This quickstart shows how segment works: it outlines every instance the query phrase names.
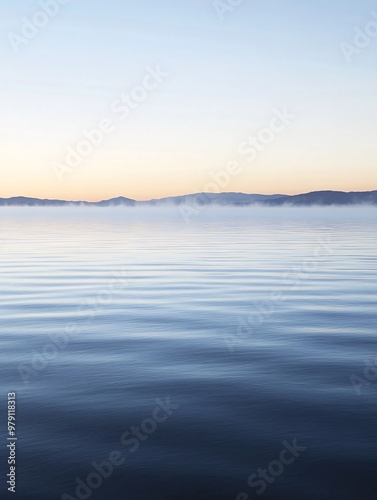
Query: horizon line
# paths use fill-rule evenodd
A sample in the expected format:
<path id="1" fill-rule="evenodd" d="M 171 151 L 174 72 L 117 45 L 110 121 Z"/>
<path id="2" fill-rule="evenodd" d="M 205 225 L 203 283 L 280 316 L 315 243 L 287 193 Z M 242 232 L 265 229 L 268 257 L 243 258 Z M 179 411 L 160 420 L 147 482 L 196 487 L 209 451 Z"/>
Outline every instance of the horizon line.
<path id="1" fill-rule="evenodd" d="M 376 191 L 375 189 L 364 191 L 346 191 L 330 189 L 322 189 L 324 190 L 319 190 L 303 192 L 299 192 L 295 194 L 275 193 L 269 194 L 252 192 L 254 193 L 250 193 L 239 191 L 233 191 L 211 192 L 206 191 L 166 196 L 159 198 L 152 198 L 143 200 L 139 200 L 122 195 L 120 195 L 109 198 L 100 199 L 96 201 L 90 201 L 82 199 L 78 200 L 71 200 L 55 198 L 43 198 L 30 196 L 18 195 L 4 198 L 0 196 L 0 200 L 10 200 L 19 198 L 24 199 L 30 199 L 44 201 L 52 201 L 72 203 L 96 203 L 105 202 L 122 198 L 134 202 L 142 203 L 145 202 L 160 201 L 168 199 L 200 195 L 208 195 L 212 196 L 216 195 L 233 194 L 252 196 L 262 196 L 271 197 L 273 196 L 290 197 L 310 194 L 313 193 L 322 193 L 326 192 L 339 193 L 368 193 Z"/>

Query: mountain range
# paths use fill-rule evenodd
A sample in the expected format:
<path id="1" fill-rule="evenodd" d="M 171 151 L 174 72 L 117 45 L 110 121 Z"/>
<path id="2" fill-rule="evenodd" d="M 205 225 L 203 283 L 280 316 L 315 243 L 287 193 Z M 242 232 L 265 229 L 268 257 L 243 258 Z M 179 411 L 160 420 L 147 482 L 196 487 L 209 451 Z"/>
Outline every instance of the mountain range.
<path id="1" fill-rule="evenodd" d="M 238 193 L 229 192 L 219 193 L 199 193 L 158 199 L 154 199 L 147 201 L 138 201 L 128 198 L 122 196 L 97 202 L 56 200 L 52 199 L 43 199 L 24 197 L 0 198 L 0 206 L 66 206 L 71 205 L 109 207 L 110 206 L 167 206 L 171 205 L 176 206 L 182 205 L 195 206 L 201 205 L 240 206 L 260 205 L 269 206 L 311 206 L 315 205 L 320 206 L 341 206 L 367 204 L 373 205 L 377 205 L 377 190 L 373 191 L 361 192 L 319 191 L 296 195 L 285 195 L 281 194 L 269 195 Z"/>

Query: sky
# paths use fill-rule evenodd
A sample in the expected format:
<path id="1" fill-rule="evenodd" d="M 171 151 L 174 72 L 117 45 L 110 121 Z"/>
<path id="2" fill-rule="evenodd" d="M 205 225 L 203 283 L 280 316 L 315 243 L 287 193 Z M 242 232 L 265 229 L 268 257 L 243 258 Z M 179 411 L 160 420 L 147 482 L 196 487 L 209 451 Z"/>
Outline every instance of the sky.
<path id="1" fill-rule="evenodd" d="M 121 195 L 140 200 L 205 191 L 231 191 L 268 194 L 281 193 L 291 194 L 326 189 L 350 191 L 377 189 L 375 121 L 377 114 L 377 4 L 372 0 L 213 0 L 36 0 L 2 0 L 0 8 L 0 54 L 2 63 L 0 85 L 0 197 L 22 196 L 94 201 Z"/>

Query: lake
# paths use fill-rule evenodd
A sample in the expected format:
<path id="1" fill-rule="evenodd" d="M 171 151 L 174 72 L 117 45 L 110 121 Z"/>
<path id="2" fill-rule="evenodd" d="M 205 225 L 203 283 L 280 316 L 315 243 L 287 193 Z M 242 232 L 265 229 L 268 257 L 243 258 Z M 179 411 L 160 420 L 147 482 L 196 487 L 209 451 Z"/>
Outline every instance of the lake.
<path id="1" fill-rule="evenodd" d="M 128 500 L 371 500 L 377 498 L 376 398 L 377 394 L 377 210 L 369 207 L 335 208 L 202 208 L 186 222 L 178 208 L 5 208 L 0 208 L 1 386 L 2 470 L 8 472 L 6 404 L 8 392 L 16 392 L 16 498 L 28 500 L 79 499 Z M 11 498 L 3 472 L 0 486 L 1 498 Z"/>

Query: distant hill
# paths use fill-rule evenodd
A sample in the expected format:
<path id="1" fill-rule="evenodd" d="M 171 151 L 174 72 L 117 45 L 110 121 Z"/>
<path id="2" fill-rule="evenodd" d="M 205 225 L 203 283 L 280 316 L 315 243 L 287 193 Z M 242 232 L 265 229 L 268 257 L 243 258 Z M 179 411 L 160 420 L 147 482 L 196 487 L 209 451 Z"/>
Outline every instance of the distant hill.
<path id="1" fill-rule="evenodd" d="M 291 196 L 285 196 L 281 198 L 277 198 L 272 200 L 266 200 L 265 204 L 272 206 L 290 205 L 299 206 L 309 206 L 313 205 L 326 206 L 330 206 L 334 205 L 338 206 L 351 205 L 368 204 L 377 205 L 377 191 L 361 192 L 322 191 L 321 191 Z"/>
<path id="2" fill-rule="evenodd" d="M 14 197 L 6 199 L 7 198 L 0 198 L 0 206 L 61 206 L 68 205 L 69 202 L 61 200 L 48 200 L 33 198 L 23 197 Z"/>
<path id="3" fill-rule="evenodd" d="M 323 206 L 339 206 L 368 204 L 373 205 L 377 205 L 377 191 L 359 192 L 324 191 L 317 191 L 308 193 L 290 196 L 281 194 L 269 195 L 238 193 L 227 192 L 223 193 L 199 193 L 158 199 L 154 199 L 147 201 L 137 201 L 123 196 L 97 202 L 54 200 L 23 197 L 0 198 L 0 206 L 49 206 L 54 207 L 74 205 L 75 206 L 96 206 L 100 207 L 121 206 L 135 207 L 136 206 L 178 206 L 182 205 L 195 206 L 201 205 L 204 206 L 210 205 L 227 206 L 248 206 L 252 205 L 275 206 L 282 206 L 286 205 L 297 206 L 310 206 L 314 205 Z"/>
<path id="4" fill-rule="evenodd" d="M 122 197 L 119 197 L 108 200 L 101 201 L 96 203 L 92 203 L 92 204 L 104 207 L 111 206 L 117 206 L 121 205 L 130 206 L 134 206 L 137 202 L 134 200 L 127 198 L 120 196 Z"/>
<path id="5" fill-rule="evenodd" d="M 10 198 L 0 198 L 0 206 L 73 206 L 97 206 L 101 207 L 122 205 L 131 206 L 135 205 L 137 202 L 131 199 L 123 197 L 114 198 L 109 200 L 105 200 L 98 202 L 76 201 L 57 200 L 43 199 L 23 197 L 14 197 Z"/>
<path id="6" fill-rule="evenodd" d="M 166 205 L 170 204 L 177 205 L 187 204 L 192 205 L 192 204 L 199 205 L 220 205 L 224 206 L 228 205 L 237 206 L 245 206 L 261 202 L 268 200 L 281 199 L 286 196 L 281 194 L 273 195 L 250 194 L 226 192 L 228 193 L 201 193 L 170 197 L 144 202 L 145 204 L 154 205 Z"/>

